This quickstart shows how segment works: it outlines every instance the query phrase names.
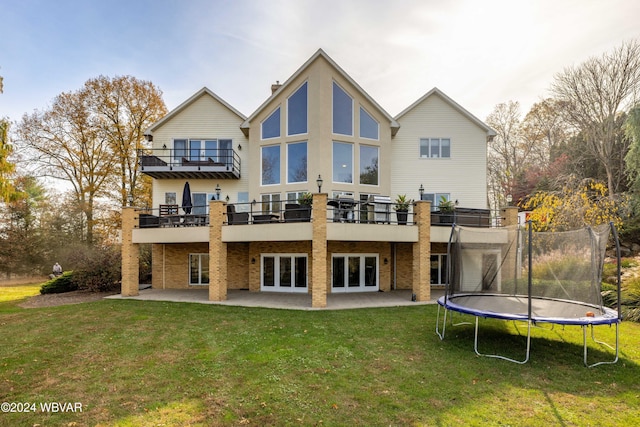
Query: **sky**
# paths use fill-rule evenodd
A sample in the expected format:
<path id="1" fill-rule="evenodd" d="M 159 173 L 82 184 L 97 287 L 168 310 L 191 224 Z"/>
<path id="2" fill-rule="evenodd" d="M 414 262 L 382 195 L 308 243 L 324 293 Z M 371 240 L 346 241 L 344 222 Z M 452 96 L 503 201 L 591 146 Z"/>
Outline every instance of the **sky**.
<path id="1" fill-rule="evenodd" d="M 248 117 L 269 97 L 271 84 L 285 81 L 321 47 L 325 52 L 393 117 L 435 86 L 483 121 L 500 102 L 519 101 L 523 116 L 533 104 L 548 96 L 553 76 L 594 56 L 599 56 L 632 39 L 640 39 L 640 1 L 630 0 L 273 0 L 0 0 L 0 76 L 4 76 L 4 93 L 0 95 L 0 116 L 18 122 L 25 113 L 46 110 L 58 94 L 79 90 L 86 81 L 101 75 L 111 77 L 127 75 L 150 81 L 162 90 L 166 105 L 170 111 L 205 86 Z"/>

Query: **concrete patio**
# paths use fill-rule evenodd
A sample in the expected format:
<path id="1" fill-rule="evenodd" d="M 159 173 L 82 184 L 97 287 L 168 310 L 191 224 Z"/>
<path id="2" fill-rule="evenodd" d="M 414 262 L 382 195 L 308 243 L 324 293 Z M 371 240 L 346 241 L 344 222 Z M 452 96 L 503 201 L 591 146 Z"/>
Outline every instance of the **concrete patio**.
<path id="1" fill-rule="evenodd" d="M 416 302 L 411 300 L 412 296 L 412 290 L 396 290 L 389 292 L 374 292 L 327 294 L 327 308 L 312 308 L 311 294 L 251 292 L 247 290 L 228 290 L 227 301 L 208 301 L 208 289 L 141 289 L 138 296 L 124 297 L 119 294 L 107 297 L 111 299 L 156 301 L 182 302 L 234 306 L 300 310 L 331 310 L 386 307 L 409 306 L 435 304 L 438 298 L 444 294 L 444 290 L 431 290 L 431 297 L 430 301 Z"/>

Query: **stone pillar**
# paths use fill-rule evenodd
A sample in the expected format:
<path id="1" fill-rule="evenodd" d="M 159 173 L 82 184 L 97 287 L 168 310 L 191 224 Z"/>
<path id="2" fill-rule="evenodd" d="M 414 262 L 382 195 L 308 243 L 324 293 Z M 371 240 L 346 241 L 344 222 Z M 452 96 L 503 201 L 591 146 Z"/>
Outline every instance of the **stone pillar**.
<path id="1" fill-rule="evenodd" d="M 209 272 L 210 279 L 209 288 L 209 301 L 225 301 L 227 298 L 227 244 L 222 242 L 222 230 L 225 219 L 226 202 L 214 200 L 209 202 Z"/>
<path id="2" fill-rule="evenodd" d="M 122 269 L 121 292 L 121 296 L 135 296 L 139 295 L 139 245 L 133 243 L 132 233 L 134 228 L 138 226 L 138 219 L 136 209 L 132 207 L 124 207 L 122 210 L 122 244 L 121 248 L 122 260 Z"/>
<path id="3" fill-rule="evenodd" d="M 502 226 L 518 225 L 518 207 L 511 206 L 501 209 Z"/>
<path id="4" fill-rule="evenodd" d="M 430 298 L 430 265 L 431 243 L 430 239 L 431 223 L 431 203 L 428 201 L 415 201 L 413 208 L 413 221 L 418 229 L 418 241 L 413 244 L 413 281 L 412 289 L 417 301 L 428 301 Z"/>
<path id="5" fill-rule="evenodd" d="M 327 201 L 328 197 L 326 193 L 318 193 L 313 194 L 312 215 L 312 225 L 313 229 L 312 246 L 312 268 L 310 280 L 311 284 L 312 303 L 312 307 L 317 308 L 322 308 L 326 307 L 327 301 L 327 223 Z"/>
<path id="6" fill-rule="evenodd" d="M 503 282 L 505 281 L 514 279 L 517 271 L 518 273 L 518 277 L 521 277 L 520 272 L 521 270 L 517 268 L 518 262 L 518 251 L 519 245 L 514 240 L 518 238 L 517 228 L 518 222 L 518 208 L 511 206 L 501 209 L 500 213 L 503 227 L 513 227 L 508 229 L 508 243 L 503 246 L 501 256 L 501 278 Z"/>

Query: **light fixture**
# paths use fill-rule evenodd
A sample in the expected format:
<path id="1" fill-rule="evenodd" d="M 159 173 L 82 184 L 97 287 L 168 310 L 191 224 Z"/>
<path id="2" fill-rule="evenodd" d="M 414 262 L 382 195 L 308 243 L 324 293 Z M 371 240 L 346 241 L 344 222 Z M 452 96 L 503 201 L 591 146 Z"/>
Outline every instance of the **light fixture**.
<path id="1" fill-rule="evenodd" d="M 162 148 L 165 150 L 167 149 L 166 143 L 165 145 L 164 143 Z"/>
<path id="2" fill-rule="evenodd" d="M 238 150 L 242 151 L 241 150 L 242 148 L 241 144 L 238 144 Z"/>
<path id="3" fill-rule="evenodd" d="M 510 194 L 506 196 L 507 205 L 510 206 L 512 201 L 512 195 Z"/>
<path id="4" fill-rule="evenodd" d="M 386 266 L 388 263 L 388 258 L 385 257 L 383 261 Z"/>
<path id="5" fill-rule="evenodd" d="M 128 199 L 129 206 L 133 206 L 133 204 L 134 198 L 132 193 L 129 193 L 127 196 L 127 201 Z"/>
<path id="6" fill-rule="evenodd" d="M 221 189 L 219 185 L 220 184 L 216 184 L 215 192 L 216 194 L 216 200 L 220 200 L 221 190 Z"/>
<path id="7" fill-rule="evenodd" d="M 251 264 L 255 264 L 256 262 L 256 261 L 255 257 L 252 257 L 251 260 Z"/>
<path id="8" fill-rule="evenodd" d="M 320 173 L 317 178 L 316 183 L 318 187 L 318 193 L 321 193 L 321 189 L 323 182 L 323 178 L 322 180 Z"/>
<path id="9" fill-rule="evenodd" d="M 423 200 L 424 188 L 422 183 L 419 188 L 420 201 L 421 200 Z"/>
<path id="10" fill-rule="evenodd" d="M 225 199 L 227 203 L 228 202 L 229 202 L 230 199 L 228 194 Z"/>

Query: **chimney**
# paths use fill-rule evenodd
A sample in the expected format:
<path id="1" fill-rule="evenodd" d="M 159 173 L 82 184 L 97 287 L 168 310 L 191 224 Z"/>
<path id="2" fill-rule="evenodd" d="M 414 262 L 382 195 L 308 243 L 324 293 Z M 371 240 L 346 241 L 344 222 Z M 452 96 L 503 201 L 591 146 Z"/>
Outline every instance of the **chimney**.
<path id="1" fill-rule="evenodd" d="M 272 94 L 276 92 L 282 85 L 278 82 L 280 81 L 276 81 L 276 83 L 271 85 L 271 90 Z"/>

